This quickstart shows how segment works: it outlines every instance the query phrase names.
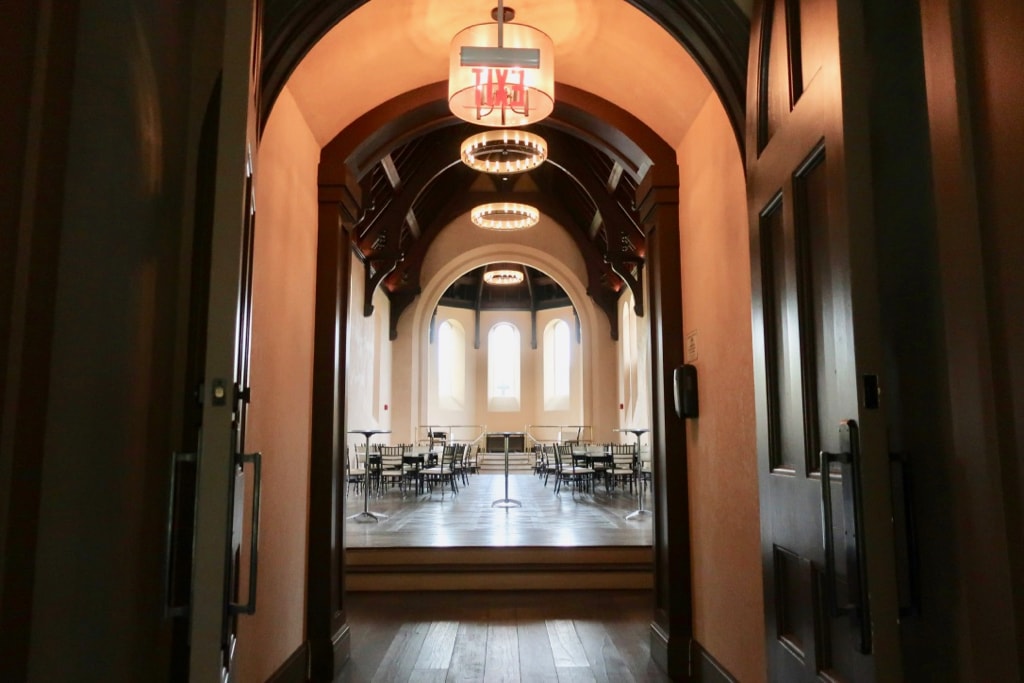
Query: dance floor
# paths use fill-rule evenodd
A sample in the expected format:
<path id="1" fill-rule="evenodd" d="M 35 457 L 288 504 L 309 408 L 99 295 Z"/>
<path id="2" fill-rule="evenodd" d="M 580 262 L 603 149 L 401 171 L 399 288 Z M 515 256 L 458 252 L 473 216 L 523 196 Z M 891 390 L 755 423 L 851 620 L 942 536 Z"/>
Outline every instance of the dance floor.
<path id="1" fill-rule="evenodd" d="M 545 486 L 542 479 L 532 474 L 509 475 L 507 496 L 505 476 L 498 474 L 470 474 L 468 485 L 461 485 L 455 496 L 447 490 L 421 495 L 392 488 L 380 496 L 369 496 L 368 507 L 370 511 L 386 514 L 387 518 L 375 523 L 357 522 L 349 518 L 364 510 L 363 494 L 350 488 L 346 491 L 346 513 L 345 544 L 350 548 L 439 547 L 511 547 L 544 546 L 567 547 L 650 546 L 652 542 L 652 514 L 646 514 L 636 520 L 625 520 L 626 515 L 638 508 L 637 496 L 625 486 L 608 492 L 600 484 L 593 493 L 575 492 L 565 486 L 556 496 L 553 479 Z M 492 502 L 506 498 L 521 501 L 521 507 L 492 507 Z M 648 491 L 644 502 L 647 509 L 654 505 Z"/>

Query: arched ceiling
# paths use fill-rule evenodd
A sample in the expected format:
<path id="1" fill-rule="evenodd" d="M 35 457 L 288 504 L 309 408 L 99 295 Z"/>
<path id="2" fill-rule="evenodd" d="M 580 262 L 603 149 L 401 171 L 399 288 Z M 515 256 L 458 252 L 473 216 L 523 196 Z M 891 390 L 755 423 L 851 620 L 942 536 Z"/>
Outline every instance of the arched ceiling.
<path id="1" fill-rule="evenodd" d="M 264 51 L 265 89 L 271 102 L 280 88 L 286 88 L 323 150 L 320 168 L 321 197 L 335 193 L 355 251 L 365 264 L 367 297 L 363 311 L 370 313 L 373 289 L 381 285 L 391 300 L 391 336 L 396 334 L 398 318 L 420 292 L 420 266 L 437 232 L 480 201 L 526 198 L 570 233 L 587 266 L 587 293 L 608 317 L 613 338 L 617 336 L 616 302 L 623 288 L 632 288 L 641 307 L 645 237 L 637 207 L 637 189 L 655 167 L 663 182 L 678 183 L 674 153 L 708 97 L 720 96 L 735 129 L 742 120 L 739 77 L 745 58 L 745 20 L 730 0 L 693 0 L 684 4 L 662 0 L 509 0 L 518 21 L 548 32 L 555 45 L 556 110 L 550 118 L 530 127 L 551 141 L 550 162 L 514 182 L 483 176 L 458 164 L 458 140 L 480 130 L 449 115 L 445 101 L 450 38 L 467 25 L 489 21 L 495 0 L 357 0 L 296 0 L 292 9 L 275 18 L 286 0 L 270 0 Z"/>
<path id="2" fill-rule="evenodd" d="M 494 0 L 375 0 L 358 8 L 326 34 L 307 54 L 288 81 L 288 88 L 322 146 L 363 113 L 403 93 L 447 78 L 449 42 L 466 25 L 489 22 Z M 555 45 L 556 82 L 585 90 L 634 114 L 675 149 L 712 89 L 710 83 L 684 47 L 638 9 L 620 0 L 510 0 L 507 4 L 516 9 L 516 22 L 531 24 L 550 35 Z"/>

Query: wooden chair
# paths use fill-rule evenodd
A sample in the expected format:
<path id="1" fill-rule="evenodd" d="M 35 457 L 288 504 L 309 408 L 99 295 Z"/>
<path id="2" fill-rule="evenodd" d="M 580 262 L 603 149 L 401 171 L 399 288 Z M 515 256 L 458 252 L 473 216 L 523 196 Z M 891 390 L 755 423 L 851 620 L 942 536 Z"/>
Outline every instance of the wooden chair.
<path id="1" fill-rule="evenodd" d="M 359 450 L 353 451 L 346 446 L 346 480 L 349 487 L 354 489 L 355 494 L 361 493 L 361 486 L 365 485 L 366 474 L 365 463 L 364 461 L 365 457 Z"/>
<path id="2" fill-rule="evenodd" d="M 637 476 L 638 484 L 646 488 L 652 484 L 653 474 L 651 458 L 651 454 L 649 450 L 642 449 L 639 455 L 638 462 L 635 466 L 637 467 Z"/>
<path id="3" fill-rule="evenodd" d="M 381 490 L 382 478 L 382 458 L 379 451 L 372 451 L 365 456 L 365 466 L 364 485 L 370 488 L 367 493 L 379 494 Z"/>
<path id="4" fill-rule="evenodd" d="M 422 476 L 432 496 L 434 484 L 440 485 L 443 500 L 445 483 L 448 485 L 453 495 L 458 492 L 455 467 L 456 452 L 459 447 L 453 443 L 445 446 L 442 452 L 440 462 L 436 465 L 422 469 Z"/>
<path id="5" fill-rule="evenodd" d="M 594 472 L 592 468 L 573 464 L 573 446 L 568 444 L 556 445 L 554 447 L 557 474 L 554 492 L 559 493 L 562 482 L 568 483 L 572 487 L 574 495 L 578 489 L 592 491 Z"/>
<path id="6" fill-rule="evenodd" d="M 538 467 L 540 476 L 542 476 L 545 487 L 552 473 L 556 474 L 556 485 L 557 483 L 557 471 L 558 469 L 555 456 L 555 446 L 552 444 L 539 444 L 538 459 Z"/>
<path id="7" fill-rule="evenodd" d="M 410 447 L 402 458 L 402 471 L 403 475 L 401 485 L 404 493 L 410 485 L 413 487 L 417 495 L 423 492 L 424 488 L 423 479 L 423 472 L 425 455 L 414 453 Z"/>
<path id="8" fill-rule="evenodd" d="M 620 482 L 629 484 L 631 494 L 633 490 L 634 474 L 633 463 L 635 447 L 630 444 L 611 444 L 611 464 L 606 470 L 606 486 L 610 485 L 612 489 Z"/>
<path id="9" fill-rule="evenodd" d="M 468 485 L 468 479 L 467 454 L 471 445 L 467 444 L 455 443 L 455 452 L 453 460 L 453 468 L 456 475 L 464 485 Z"/>
<path id="10" fill-rule="evenodd" d="M 378 449 L 381 459 L 381 468 L 379 485 L 381 491 L 403 483 L 403 456 L 405 452 L 405 445 L 396 445 L 390 446 L 380 445 Z"/>
<path id="11" fill-rule="evenodd" d="M 544 444 L 539 443 L 535 443 L 533 447 L 534 460 L 533 473 L 546 481 L 546 471 L 548 466 L 547 455 Z"/>
<path id="12" fill-rule="evenodd" d="M 591 444 L 586 446 L 586 465 L 594 469 L 594 484 L 599 480 L 603 482 L 607 490 L 608 487 L 608 479 L 607 470 L 612 465 L 611 444 Z"/>
<path id="13" fill-rule="evenodd" d="M 471 444 L 467 445 L 466 457 L 464 463 L 468 474 L 477 474 L 479 466 L 478 464 L 479 450 L 478 446 L 474 448 Z"/>

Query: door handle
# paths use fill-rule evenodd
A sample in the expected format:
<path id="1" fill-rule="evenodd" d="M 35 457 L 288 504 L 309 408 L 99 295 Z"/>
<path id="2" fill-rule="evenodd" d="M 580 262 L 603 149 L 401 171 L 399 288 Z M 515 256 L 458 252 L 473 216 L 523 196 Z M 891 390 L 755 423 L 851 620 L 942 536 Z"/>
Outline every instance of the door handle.
<path id="1" fill-rule="evenodd" d="M 184 463 L 191 463 L 193 476 L 197 460 L 197 454 L 189 452 L 173 452 L 170 464 L 169 493 L 167 503 L 163 583 L 164 592 L 163 607 L 163 618 L 183 616 L 188 613 L 189 607 L 188 599 L 184 598 L 179 602 L 175 602 L 175 595 L 181 591 L 175 590 L 173 568 L 179 550 L 192 547 L 191 538 L 187 544 L 176 538 L 176 530 L 180 535 L 184 528 L 194 532 L 194 527 L 191 521 L 184 527 L 179 524 L 179 518 L 175 515 L 179 504 L 191 503 L 193 508 L 190 519 L 194 520 L 196 499 L 194 488 L 190 500 L 181 500 L 179 471 Z"/>
<path id="2" fill-rule="evenodd" d="M 252 463 L 254 472 L 253 485 L 253 498 L 251 510 L 249 578 L 247 602 L 243 603 L 229 603 L 229 613 L 234 614 L 254 614 L 256 610 L 257 570 L 258 565 L 257 558 L 259 530 L 261 491 L 262 467 L 262 456 L 260 452 L 238 455 L 238 462 L 242 467 L 246 463 Z"/>
<path id="3" fill-rule="evenodd" d="M 863 522 L 862 487 L 858 430 L 857 423 L 853 420 L 840 422 L 839 431 L 840 453 L 820 452 L 821 503 L 822 511 L 823 539 L 825 562 L 825 584 L 824 589 L 826 604 L 832 616 L 849 615 L 860 635 L 859 652 L 866 654 L 871 652 L 871 637 L 864 540 L 862 536 Z M 839 605 L 836 586 L 835 543 L 833 525 L 830 466 L 834 462 L 841 465 L 841 480 L 845 524 L 847 575 L 849 586 L 848 602 Z"/>

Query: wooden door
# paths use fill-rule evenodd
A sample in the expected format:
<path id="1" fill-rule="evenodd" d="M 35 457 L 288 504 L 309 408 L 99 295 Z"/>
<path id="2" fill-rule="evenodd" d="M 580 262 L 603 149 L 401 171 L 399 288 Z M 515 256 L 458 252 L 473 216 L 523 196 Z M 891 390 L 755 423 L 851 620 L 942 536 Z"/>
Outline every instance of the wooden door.
<path id="1" fill-rule="evenodd" d="M 895 681 L 901 678 L 887 446 L 880 396 L 882 357 L 874 251 L 871 169 L 860 2 L 845 0 L 762 0 L 754 10 L 748 78 L 747 163 L 750 222 L 762 549 L 769 676 L 773 681 Z"/>
<path id="2" fill-rule="evenodd" d="M 190 604 L 188 610 L 188 680 L 231 680 L 238 616 L 255 610 L 256 542 L 258 535 L 259 458 L 244 454 L 245 416 L 250 396 L 248 384 L 253 240 L 255 224 L 254 179 L 257 122 L 260 4 L 258 0 L 247 3 L 224 2 L 224 42 L 215 138 L 216 151 L 211 224 L 208 247 L 209 264 L 195 264 L 209 272 L 202 357 L 201 411 L 196 474 L 195 523 Z M 243 564 L 243 518 L 246 464 L 252 462 L 255 477 L 250 553 L 252 562 Z M 239 591 L 245 576 L 250 590 L 244 598 Z"/>

